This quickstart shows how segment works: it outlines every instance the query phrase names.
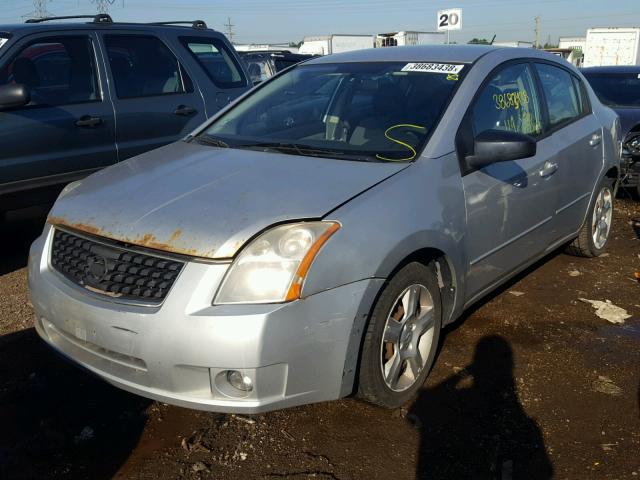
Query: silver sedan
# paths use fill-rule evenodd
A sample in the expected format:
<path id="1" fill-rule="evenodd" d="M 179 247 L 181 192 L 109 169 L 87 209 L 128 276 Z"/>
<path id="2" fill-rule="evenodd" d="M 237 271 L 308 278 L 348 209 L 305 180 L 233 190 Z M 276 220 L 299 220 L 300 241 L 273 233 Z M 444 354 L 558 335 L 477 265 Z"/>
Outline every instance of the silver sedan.
<path id="1" fill-rule="evenodd" d="M 223 412 L 259 412 L 353 395 L 393 408 L 410 399 L 420 388 L 434 363 L 441 327 L 457 319 L 465 309 L 541 257 L 563 245 L 577 255 L 598 256 L 606 248 L 612 221 L 612 204 L 619 173 L 619 129 L 616 114 L 602 106 L 580 73 L 561 59 L 536 50 L 469 46 L 434 46 L 373 49 L 318 58 L 289 69 L 246 94 L 184 140 L 128 160 L 68 186 L 57 199 L 41 237 L 31 247 L 29 277 L 38 333 L 54 349 L 120 388 L 172 404 Z"/>

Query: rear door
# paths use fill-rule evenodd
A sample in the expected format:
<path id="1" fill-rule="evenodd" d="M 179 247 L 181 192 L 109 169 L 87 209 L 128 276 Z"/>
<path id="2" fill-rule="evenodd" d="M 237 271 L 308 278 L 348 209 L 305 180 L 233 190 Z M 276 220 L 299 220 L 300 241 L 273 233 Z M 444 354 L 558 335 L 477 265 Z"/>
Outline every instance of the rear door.
<path id="1" fill-rule="evenodd" d="M 118 159 L 122 160 L 177 140 L 191 131 L 206 119 L 206 115 L 203 98 L 194 86 L 190 75 L 172 51 L 160 37 L 146 32 L 116 33 L 100 32 L 100 36 L 108 65 L 116 114 L 116 138 L 118 150 Z"/>
<path id="2" fill-rule="evenodd" d="M 28 36 L 13 45 L 10 51 L 4 52 L 0 66 L 0 84 L 20 83 L 28 86 L 32 100 L 26 106 L 0 112 L 0 194 L 15 194 L 38 187 L 49 187 L 67 183 L 116 162 L 114 113 L 108 93 L 102 89 L 104 74 L 103 65 L 97 61 L 94 34 L 88 31 L 75 30 L 71 32 L 50 32 Z M 23 205 L 15 205 L 16 208 L 47 201 L 35 195 L 20 195 Z"/>
<path id="3" fill-rule="evenodd" d="M 553 237 L 559 240 L 576 233 L 580 227 L 585 215 L 595 183 L 603 165 L 602 126 L 591 110 L 585 90 L 580 79 L 567 70 L 557 65 L 548 63 L 535 63 L 535 69 L 539 78 L 542 92 L 548 115 L 549 142 L 554 153 L 553 163 L 558 167 L 557 175 L 562 186 L 558 191 L 558 203 L 553 224 Z"/>
<path id="4" fill-rule="evenodd" d="M 179 41 L 189 54 L 189 60 L 194 61 L 205 75 L 198 75 L 198 82 L 206 103 L 208 116 L 214 115 L 217 111 L 248 90 L 249 84 L 248 80 L 237 56 L 233 53 L 229 43 L 213 36 L 180 36 Z M 269 70 L 268 62 L 265 62 L 264 67 L 268 77 L 272 76 L 275 72 Z M 206 83 L 200 81 L 203 77 L 207 79 Z"/>
<path id="5" fill-rule="evenodd" d="M 535 156 L 523 159 L 495 163 L 478 170 L 463 169 L 463 181 L 467 213 L 467 234 L 465 242 L 469 260 L 467 283 L 467 300 L 471 301 L 513 271 L 544 251 L 549 244 L 549 237 L 556 205 L 558 183 L 551 162 L 553 151 L 549 139 L 544 137 L 542 106 L 532 67 L 526 62 L 508 64 L 493 72 L 479 91 L 462 128 L 471 129 L 473 137 L 486 130 L 508 130 L 529 135 L 537 141 L 537 152 Z"/>

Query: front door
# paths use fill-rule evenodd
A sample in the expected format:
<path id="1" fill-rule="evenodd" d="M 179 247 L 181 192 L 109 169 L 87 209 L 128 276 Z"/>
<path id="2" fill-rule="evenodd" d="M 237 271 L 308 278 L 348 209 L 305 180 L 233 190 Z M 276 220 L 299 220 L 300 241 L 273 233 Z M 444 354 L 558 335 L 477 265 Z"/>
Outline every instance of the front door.
<path id="1" fill-rule="evenodd" d="M 472 107 L 469 123 L 474 136 L 486 130 L 508 130 L 529 135 L 537 140 L 537 153 L 533 157 L 512 161 L 498 162 L 478 170 L 465 172 L 463 179 L 467 212 L 467 234 L 465 241 L 468 258 L 468 275 L 466 285 L 466 300 L 472 301 L 511 272 L 545 250 L 548 245 L 551 228 L 556 205 L 558 184 L 554 166 L 549 160 L 553 157 L 549 138 L 542 138 L 543 130 L 542 109 L 532 70 L 528 63 L 511 63 L 494 73 L 481 89 Z"/>
<path id="2" fill-rule="evenodd" d="M 51 33 L 28 36 L 5 53 L 0 69 L 0 84 L 22 84 L 28 87 L 31 97 L 30 103 L 23 107 L 0 111 L 0 194 L 19 196 L 21 204 L 7 208 L 16 208 L 49 201 L 33 191 L 37 187 L 55 187 L 82 177 L 98 169 L 116 163 L 115 138 L 115 125 L 112 105 L 108 93 L 101 90 L 103 72 L 96 60 L 94 38 L 90 32 L 75 31 L 71 33 Z M 32 192 L 28 195 L 22 194 L 27 190 Z"/>

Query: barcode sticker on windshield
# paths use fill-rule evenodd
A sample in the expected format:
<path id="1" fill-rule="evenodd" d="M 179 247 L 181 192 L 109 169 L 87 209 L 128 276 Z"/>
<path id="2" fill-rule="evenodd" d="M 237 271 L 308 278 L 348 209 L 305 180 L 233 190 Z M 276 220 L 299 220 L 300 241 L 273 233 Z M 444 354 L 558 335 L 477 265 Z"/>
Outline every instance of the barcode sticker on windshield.
<path id="1" fill-rule="evenodd" d="M 400 70 L 406 72 L 438 73 L 447 74 L 458 74 L 463 70 L 464 65 L 456 64 L 434 63 L 409 63 Z"/>

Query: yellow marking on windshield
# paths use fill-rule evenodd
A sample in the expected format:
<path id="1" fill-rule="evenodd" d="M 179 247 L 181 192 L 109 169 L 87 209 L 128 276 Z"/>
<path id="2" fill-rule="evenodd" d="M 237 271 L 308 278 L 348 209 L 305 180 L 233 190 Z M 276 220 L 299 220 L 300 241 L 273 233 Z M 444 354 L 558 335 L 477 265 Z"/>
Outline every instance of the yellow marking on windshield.
<path id="1" fill-rule="evenodd" d="M 398 124 L 390 127 L 386 130 L 384 134 L 387 139 L 393 142 L 403 146 L 411 151 L 412 155 L 409 157 L 397 159 L 387 158 L 379 154 L 376 154 L 376 158 L 387 161 L 394 161 L 398 162 L 403 161 L 408 161 L 412 160 L 416 157 L 417 153 L 414 147 L 413 147 L 407 143 L 389 136 L 389 132 L 395 129 L 404 127 L 405 128 L 412 128 L 426 132 L 427 128 L 423 126 L 416 125 L 410 124 Z"/>

